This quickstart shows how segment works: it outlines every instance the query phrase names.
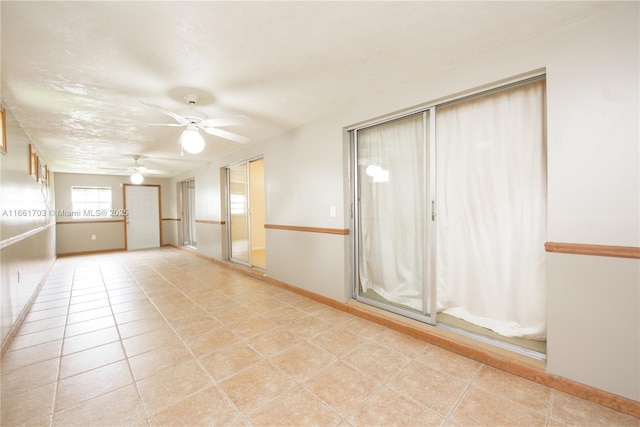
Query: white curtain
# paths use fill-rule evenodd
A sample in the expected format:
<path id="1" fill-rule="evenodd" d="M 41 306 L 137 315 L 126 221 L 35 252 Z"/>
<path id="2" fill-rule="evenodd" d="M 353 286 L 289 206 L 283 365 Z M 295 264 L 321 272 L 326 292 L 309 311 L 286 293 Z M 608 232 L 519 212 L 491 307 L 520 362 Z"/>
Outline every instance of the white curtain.
<path id="1" fill-rule="evenodd" d="M 437 281 L 438 309 L 506 336 L 544 340 L 546 335 L 545 289 L 546 275 L 544 244 L 546 237 L 546 171 L 544 113 L 544 81 L 539 81 L 436 109 L 438 218 L 437 225 Z"/>
<path id="2" fill-rule="evenodd" d="M 423 229 L 425 225 L 424 198 L 424 152 L 422 115 L 418 114 L 361 130 L 357 134 L 358 141 L 359 219 L 359 275 L 362 292 L 373 291 L 390 301 L 418 311 L 422 310 L 424 248 Z"/>

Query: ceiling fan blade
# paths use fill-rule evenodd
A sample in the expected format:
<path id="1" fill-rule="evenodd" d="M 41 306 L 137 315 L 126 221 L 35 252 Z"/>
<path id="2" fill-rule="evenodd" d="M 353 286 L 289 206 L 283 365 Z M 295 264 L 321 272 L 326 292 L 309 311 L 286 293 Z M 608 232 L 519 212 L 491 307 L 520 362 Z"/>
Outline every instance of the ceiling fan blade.
<path id="1" fill-rule="evenodd" d="M 181 125 L 187 124 L 189 121 L 185 118 L 169 110 L 167 110 L 162 107 L 144 102 L 140 101 L 143 105 L 156 109 L 164 114 L 165 114 L 173 118 Z"/>
<path id="2" fill-rule="evenodd" d="M 204 127 L 213 127 L 236 126 L 241 126 L 249 124 L 249 118 L 241 115 L 232 117 L 220 118 L 206 119 L 201 121 L 200 125 Z"/>
<path id="3" fill-rule="evenodd" d="M 234 141 L 240 143 L 247 143 L 251 140 L 249 138 L 233 133 L 220 129 L 213 127 L 203 128 L 206 133 L 216 136 Z"/>
<path id="4" fill-rule="evenodd" d="M 177 124 L 179 123 L 173 124 L 155 123 L 146 123 L 142 125 L 145 126 L 163 126 L 180 127 L 185 125 L 183 124 Z"/>

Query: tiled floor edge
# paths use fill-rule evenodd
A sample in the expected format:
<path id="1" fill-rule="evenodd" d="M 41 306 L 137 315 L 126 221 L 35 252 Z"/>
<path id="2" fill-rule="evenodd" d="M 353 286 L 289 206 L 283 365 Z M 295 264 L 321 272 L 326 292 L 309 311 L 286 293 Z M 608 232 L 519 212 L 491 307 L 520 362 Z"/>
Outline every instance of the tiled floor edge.
<path id="1" fill-rule="evenodd" d="M 28 301 L 14 323 L 11 329 L 0 346 L 0 361 L 4 356 L 6 352 L 7 352 L 24 321 L 32 306 L 39 294 L 48 277 L 57 258 L 55 255 L 47 269 L 47 270 L 34 290 Z"/>
<path id="2" fill-rule="evenodd" d="M 471 339 L 410 319 L 367 306 L 356 301 L 343 303 L 269 277 L 265 272 L 207 256 L 191 249 L 170 245 L 176 248 L 243 273 L 249 276 L 302 295 L 316 301 L 416 338 L 513 374 L 632 416 L 640 418 L 640 402 L 592 387 L 575 381 L 545 372 L 545 363 L 482 343 L 471 343 Z"/>

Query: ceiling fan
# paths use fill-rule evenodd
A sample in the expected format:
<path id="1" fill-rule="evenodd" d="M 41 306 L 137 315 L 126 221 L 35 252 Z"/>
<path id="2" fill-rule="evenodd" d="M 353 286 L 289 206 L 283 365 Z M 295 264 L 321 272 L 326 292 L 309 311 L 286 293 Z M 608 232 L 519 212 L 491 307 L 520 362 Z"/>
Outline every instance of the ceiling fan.
<path id="1" fill-rule="evenodd" d="M 103 169 L 115 169 L 119 172 L 112 172 L 112 174 L 116 174 L 124 172 L 131 173 L 130 177 L 132 184 L 141 184 L 144 180 L 144 175 L 170 175 L 173 173 L 169 171 L 150 169 L 146 166 L 140 163 L 139 164 L 139 159 L 143 156 L 137 155 L 133 155 L 132 157 L 134 161 L 133 165 L 126 168 L 100 168 Z"/>
<path id="2" fill-rule="evenodd" d="M 200 133 L 200 129 L 204 130 L 206 133 L 240 143 L 247 143 L 251 139 L 219 128 L 221 127 L 245 125 L 249 124 L 249 119 L 245 116 L 236 116 L 224 118 L 210 118 L 204 113 L 195 109 L 194 106 L 198 100 L 198 96 L 193 94 L 187 94 L 183 97 L 189 105 L 189 109 L 176 113 L 156 105 L 142 102 L 145 105 L 154 108 L 176 120 L 177 124 L 154 124 L 162 126 L 186 126 L 178 142 L 183 150 L 193 154 L 201 152 L 204 148 L 204 139 Z"/>

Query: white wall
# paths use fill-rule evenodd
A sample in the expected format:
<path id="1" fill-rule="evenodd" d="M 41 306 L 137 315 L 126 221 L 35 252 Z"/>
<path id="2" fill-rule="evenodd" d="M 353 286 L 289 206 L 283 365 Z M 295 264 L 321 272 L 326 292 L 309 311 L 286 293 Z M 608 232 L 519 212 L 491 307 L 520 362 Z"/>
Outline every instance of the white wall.
<path id="1" fill-rule="evenodd" d="M 27 305 L 42 282 L 55 258 L 55 248 L 56 232 L 53 223 L 54 217 L 49 214 L 51 210 L 55 210 L 53 186 L 47 187 L 35 180 L 29 173 L 29 146 L 32 142 L 8 109 L 6 115 L 6 133 L 8 144 L 7 154 L 0 155 L 0 233 L 1 240 L 0 259 L 0 341 L 4 342 Z"/>
<path id="2" fill-rule="evenodd" d="M 349 192 L 344 127 L 479 88 L 536 70 L 547 70 L 548 143 L 548 241 L 629 246 L 640 246 L 640 153 L 638 144 L 639 6 L 637 2 L 613 3 L 594 17 L 570 25 L 565 28 L 492 53 L 435 76 L 425 70 L 423 78 L 398 87 L 391 81 L 385 94 L 271 140 L 261 145 L 250 146 L 195 172 L 198 202 L 198 218 L 224 220 L 220 202 L 221 192 L 219 170 L 225 165 L 263 155 L 265 160 L 266 223 L 270 224 L 349 229 Z M 549 254 L 548 283 L 548 371 L 640 402 L 640 261 L 572 255 Z M 348 237 L 270 229 L 267 233 L 267 275 L 310 291 L 341 301 L 349 299 L 349 262 Z M 200 251 L 210 254 L 221 254 L 221 243 L 212 239 Z M 338 217 L 329 216 L 329 206 L 337 206 Z"/>

